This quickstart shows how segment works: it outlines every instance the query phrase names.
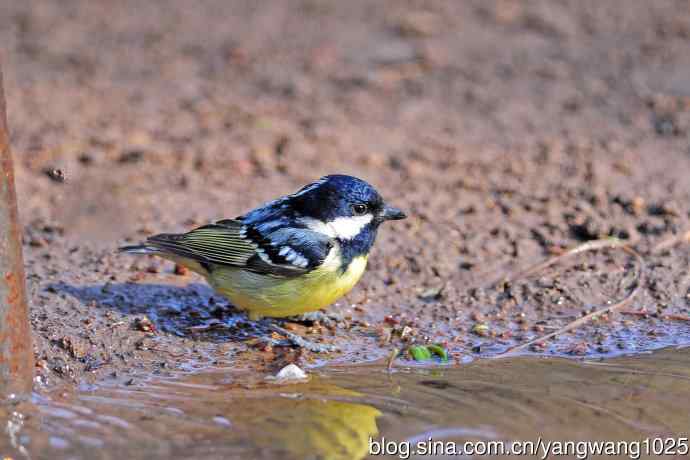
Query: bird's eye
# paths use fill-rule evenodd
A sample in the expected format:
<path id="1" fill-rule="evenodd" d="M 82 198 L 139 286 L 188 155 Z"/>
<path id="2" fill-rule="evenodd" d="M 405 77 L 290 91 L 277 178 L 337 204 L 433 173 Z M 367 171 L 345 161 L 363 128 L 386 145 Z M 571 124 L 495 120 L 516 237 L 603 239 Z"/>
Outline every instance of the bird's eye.
<path id="1" fill-rule="evenodd" d="M 354 215 L 359 215 L 357 216 L 363 215 L 367 213 L 368 209 L 367 205 L 363 204 L 355 204 L 353 205 L 352 206 L 352 211 Z"/>

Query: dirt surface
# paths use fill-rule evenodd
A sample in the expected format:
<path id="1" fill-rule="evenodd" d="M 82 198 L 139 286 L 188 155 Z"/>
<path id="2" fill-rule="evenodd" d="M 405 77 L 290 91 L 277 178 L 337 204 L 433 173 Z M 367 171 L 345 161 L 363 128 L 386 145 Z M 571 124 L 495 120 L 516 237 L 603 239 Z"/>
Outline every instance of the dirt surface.
<path id="1" fill-rule="evenodd" d="M 644 256 L 646 271 L 641 293 L 622 312 L 606 316 L 531 351 L 577 355 L 629 353 L 675 343 L 690 343 L 689 252 L 684 236 L 689 230 L 690 61 L 687 54 L 690 14 L 685 1 L 376 1 L 195 2 L 147 1 L 0 2 L 0 36 L 21 210 L 39 383 L 83 380 L 213 366 L 265 369 L 295 359 L 304 365 L 380 359 L 407 342 L 444 342 L 455 362 L 496 353 L 556 329 L 609 302 L 623 299 L 635 285 L 635 260 L 618 250 L 598 251 L 577 256 L 534 276 L 507 285 L 496 282 L 535 262 L 589 240 L 611 236 L 627 240 Z M 167 261 L 116 254 L 116 246 L 162 231 L 175 231 L 241 213 L 324 174 L 351 173 L 367 180 L 412 217 L 382 229 L 365 278 L 348 297 L 328 311 L 336 319 L 323 323 L 290 326 L 311 339 L 336 343 L 344 352 L 321 357 L 250 338 L 263 330 L 247 321 L 192 274 L 177 273 Z"/>

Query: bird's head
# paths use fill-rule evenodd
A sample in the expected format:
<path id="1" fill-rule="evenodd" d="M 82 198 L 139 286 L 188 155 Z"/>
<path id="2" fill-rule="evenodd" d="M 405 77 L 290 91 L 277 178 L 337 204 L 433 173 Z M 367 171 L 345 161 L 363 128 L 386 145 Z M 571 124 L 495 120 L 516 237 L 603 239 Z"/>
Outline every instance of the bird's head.
<path id="1" fill-rule="evenodd" d="M 356 177 L 345 175 L 329 175 L 309 184 L 290 196 L 293 206 L 316 227 L 323 223 L 320 231 L 344 240 L 356 238 L 362 231 L 367 229 L 375 231 L 382 222 L 389 220 L 397 220 L 406 218 L 405 213 L 399 209 L 386 204 L 381 196 L 370 184 Z"/>

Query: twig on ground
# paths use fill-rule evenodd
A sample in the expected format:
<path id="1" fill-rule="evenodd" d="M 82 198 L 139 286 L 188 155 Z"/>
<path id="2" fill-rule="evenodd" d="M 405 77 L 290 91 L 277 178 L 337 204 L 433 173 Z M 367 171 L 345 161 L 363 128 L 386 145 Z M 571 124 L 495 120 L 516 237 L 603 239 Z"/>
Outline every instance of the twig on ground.
<path id="1" fill-rule="evenodd" d="M 629 246 L 628 242 L 618 239 L 612 238 L 608 239 L 593 240 L 584 243 L 555 256 L 533 265 L 523 270 L 512 277 L 508 278 L 507 282 L 513 282 L 519 279 L 525 278 L 533 274 L 559 262 L 568 257 L 584 252 L 610 248 L 619 248 L 635 257 L 643 265 L 643 260 L 640 254 Z"/>
<path id="2" fill-rule="evenodd" d="M 507 280 L 510 282 L 529 276 L 570 256 L 587 251 L 597 250 L 607 248 L 618 248 L 629 254 L 635 258 L 638 264 L 637 272 L 634 284 L 635 288 L 622 300 L 611 305 L 599 309 L 580 318 L 553 332 L 513 347 L 494 357 L 502 357 L 527 348 L 537 343 L 544 342 L 559 335 L 577 328 L 602 315 L 607 314 L 620 309 L 630 304 L 633 298 L 638 294 L 642 287 L 644 274 L 644 260 L 640 254 L 629 246 L 623 241 L 615 239 L 606 239 L 590 241 L 569 250 L 560 255 L 556 256 L 534 265 L 520 272 Z"/>

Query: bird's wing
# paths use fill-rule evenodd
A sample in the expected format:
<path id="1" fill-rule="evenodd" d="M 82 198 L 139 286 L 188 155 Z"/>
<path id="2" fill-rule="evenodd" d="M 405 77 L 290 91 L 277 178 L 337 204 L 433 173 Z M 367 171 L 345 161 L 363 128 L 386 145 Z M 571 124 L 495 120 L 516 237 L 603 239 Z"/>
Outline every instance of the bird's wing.
<path id="1" fill-rule="evenodd" d="M 148 238 L 147 243 L 159 248 L 184 257 L 188 257 L 203 262 L 243 266 L 250 257 L 254 255 L 257 245 L 243 236 L 241 223 L 237 222 L 233 225 L 208 224 L 183 234 L 159 234 Z"/>
<path id="2" fill-rule="evenodd" d="M 307 229 L 247 224 L 238 220 L 226 219 L 214 224 L 205 225 L 184 234 L 163 234 L 150 237 L 146 242 L 163 250 L 207 264 L 225 265 L 239 267 L 259 273 L 285 277 L 299 276 L 318 266 L 326 257 L 333 244 L 328 237 Z"/>
<path id="3" fill-rule="evenodd" d="M 259 226 L 249 226 L 247 233 L 250 238 L 258 243 L 257 255 L 247 261 L 247 267 L 255 271 L 270 273 L 276 275 L 286 276 L 303 274 L 319 266 L 326 259 L 335 242 L 327 236 L 308 229 L 291 226 L 287 226 L 275 228 L 271 226 Z M 289 273 L 283 273 L 287 269 Z"/>

